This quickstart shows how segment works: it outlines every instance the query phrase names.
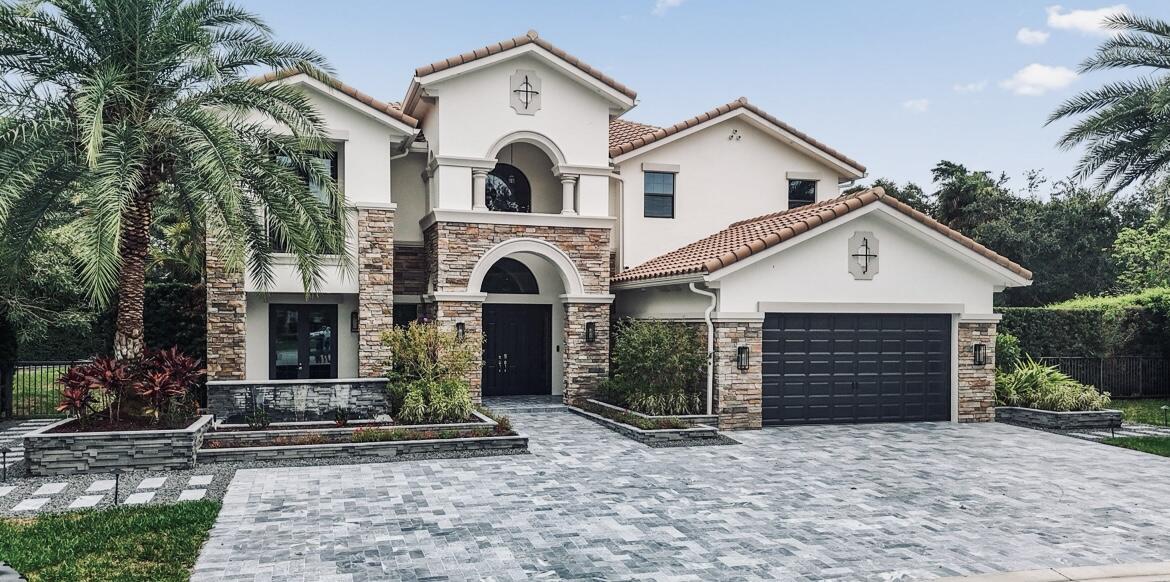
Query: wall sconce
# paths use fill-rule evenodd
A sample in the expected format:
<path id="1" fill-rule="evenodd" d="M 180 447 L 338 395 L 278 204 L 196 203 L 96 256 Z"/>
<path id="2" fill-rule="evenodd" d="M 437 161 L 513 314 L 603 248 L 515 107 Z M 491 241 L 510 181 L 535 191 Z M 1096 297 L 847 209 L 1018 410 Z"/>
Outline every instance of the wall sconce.
<path id="1" fill-rule="evenodd" d="M 973 346 L 973 357 L 974 365 L 978 366 L 982 366 L 986 364 L 986 345 L 982 343 L 975 343 Z"/>
<path id="2" fill-rule="evenodd" d="M 352 311 L 350 319 L 350 331 L 355 333 L 359 331 L 359 315 L 357 311 Z"/>
<path id="3" fill-rule="evenodd" d="M 597 338 L 597 331 L 595 322 L 587 322 L 585 328 L 585 338 L 587 343 L 594 343 Z"/>
<path id="4" fill-rule="evenodd" d="M 744 371 L 749 368 L 749 364 L 750 350 L 748 346 L 739 346 L 737 349 L 736 363 L 739 370 Z"/>
<path id="5" fill-rule="evenodd" d="M 457 322 L 455 327 L 457 339 L 460 341 L 464 341 L 466 334 L 466 328 L 465 323 L 461 322 Z"/>

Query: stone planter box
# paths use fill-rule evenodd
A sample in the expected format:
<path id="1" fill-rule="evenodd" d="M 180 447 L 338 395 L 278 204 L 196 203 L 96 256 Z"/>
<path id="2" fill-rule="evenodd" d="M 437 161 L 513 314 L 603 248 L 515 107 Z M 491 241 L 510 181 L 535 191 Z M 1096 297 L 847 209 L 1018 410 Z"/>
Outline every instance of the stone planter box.
<path id="1" fill-rule="evenodd" d="M 1119 428 L 1122 424 L 1122 413 L 1118 410 L 1111 410 L 1076 412 L 1057 412 L 1018 407 L 995 407 L 996 421 L 1048 429 L 1063 430 Z"/>
<path id="2" fill-rule="evenodd" d="M 473 437 L 462 438 L 354 443 L 343 443 L 210 449 L 205 448 L 197 451 L 199 463 L 305 460 L 338 457 L 350 459 L 371 458 L 381 457 L 385 458 L 418 453 L 447 453 L 467 451 L 481 451 L 506 454 L 528 450 L 528 437 L 524 435 Z"/>
<path id="3" fill-rule="evenodd" d="M 672 429 L 643 429 L 616 421 L 594 413 L 569 405 L 567 409 L 574 413 L 589 419 L 629 438 L 647 444 L 684 446 L 688 443 L 695 443 L 720 437 L 719 432 L 716 428 L 701 424 L 695 425 L 688 428 Z M 618 410 L 625 410 L 617 407 L 612 407 Z"/>
<path id="4" fill-rule="evenodd" d="M 701 425 L 718 426 L 719 415 L 677 415 L 671 416 L 653 415 L 649 415 L 594 399 L 587 399 L 588 402 L 611 409 L 619 412 L 626 413 L 652 421 L 657 420 L 669 419 L 673 418 L 694 426 Z"/>
<path id="5" fill-rule="evenodd" d="M 458 430 L 484 428 L 494 429 L 497 425 L 495 421 L 473 410 L 476 421 L 472 422 L 416 425 L 389 425 L 379 426 L 369 422 L 352 422 L 344 427 L 337 427 L 331 422 L 303 423 L 275 423 L 267 430 L 239 430 L 225 431 L 220 429 L 227 428 L 245 427 L 248 425 L 234 425 L 220 424 L 204 436 L 204 444 L 208 447 L 217 442 L 261 442 L 280 437 L 298 437 L 313 434 L 328 436 L 349 434 L 361 428 L 398 429 L 418 432 L 448 430 Z M 280 424 L 304 424 L 320 426 L 306 426 L 288 429 L 279 429 Z"/>
<path id="6" fill-rule="evenodd" d="M 212 416 L 203 415 L 187 428 L 179 429 L 132 431 L 54 433 L 48 432 L 73 420 L 67 419 L 43 427 L 24 436 L 24 453 L 28 474 L 35 476 L 46 476 L 109 472 L 114 469 L 186 469 L 195 466 L 197 449 L 201 446 L 205 434 L 211 426 Z"/>
<path id="7" fill-rule="evenodd" d="M 246 414 L 249 395 L 255 394 L 257 404 L 278 415 L 292 417 L 329 418 L 335 409 L 347 408 L 352 416 L 372 416 L 385 413 L 388 407 L 386 388 L 388 380 L 384 378 L 355 378 L 354 379 L 296 380 L 207 381 L 207 411 L 221 419 Z"/>

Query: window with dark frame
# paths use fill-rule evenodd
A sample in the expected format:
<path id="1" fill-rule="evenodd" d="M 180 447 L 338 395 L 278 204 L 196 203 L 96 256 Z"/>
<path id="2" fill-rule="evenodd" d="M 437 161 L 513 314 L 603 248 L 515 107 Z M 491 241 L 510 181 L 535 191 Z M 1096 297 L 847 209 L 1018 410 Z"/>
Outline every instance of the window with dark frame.
<path id="1" fill-rule="evenodd" d="M 304 174 L 301 178 L 308 187 L 310 194 L 325 206 L 331 204 L 327 191 L 321 184 Z M 335 151 L 314 156 L 319 164 L 327 168 L 333 180 L 337 182 L 339 176 L 337 156 Z M 271 223 L 268 227 L 270 232 L 269 236 L 273 252 L 280 253 L 287 253 L 290 245 L 272 230 Z M 332 251 L 325 254 L 340 254 L 340 251 Z M 280 160 L 287 163 L 288 158 L 282 156 Z"/>
<path id="2" fill-rule="evenodd" d="M 811 180 L 793 179 L 788 181 L 788 208 L 791 209 L 806 205 L 813 204 L 816 200 L 816 180 Z"/>
<path id="3" fill-rule="evenodd" d="M 396 303 L 393 304 L 393 326 L 404 328 L 408 326 L 411 322 L 418 321 L 420 312 L 420 305 L 409 303 Z"/>
<path id="4" fill-rule="evenodd" d="M 659 172 L 645 171 L 644 176 L 644 216 L 656 218 L 674 218 L 675 185 L 675 174 L 668 172 Z"/>

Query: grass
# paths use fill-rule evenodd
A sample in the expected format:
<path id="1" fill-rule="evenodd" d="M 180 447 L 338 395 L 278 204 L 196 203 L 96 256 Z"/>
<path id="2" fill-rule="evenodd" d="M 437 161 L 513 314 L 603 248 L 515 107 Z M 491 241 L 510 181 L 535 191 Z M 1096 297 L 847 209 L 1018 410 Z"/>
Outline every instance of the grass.
<path id="1" fill-rule="evenodd" d="M 1113 400 L 1110 407 L 1123 411 L 1123 418 L 1126 422 L 1156 425 L 1164 425 L 1164 414 L 1160 407 L 1170 405 L 1170 399 L 1143 399 L 1139 400 Z"/>
<path id="2" fill-rule="evenodd" d="M 220 502 L 198 501 L 166 505 L 110 508 L 102 510 L 43 515 L 33 519 L 0 519 L 0 560 L 8 563 L 32 582 L 87 580 L 116 580 L 120 582 L 147 581 L 186 581 L 200 549 L 220 509 Z"/>
<path id="3" fill-rule="evenodd" d="M 1104 439 L 1100 442 L 1110 445 L 1166 457 L 1170 457 L 1170 437 L 1114 437 Z"/>
<path id="4" fill-rule="evenodd" d="M 69 368 L 65 365 L 27 368 L 18 368 L 15 374 L 13 386 L 13 411 L 16 416 L 61 416 L 55 409 L 60 401 L 60 385 L 57 381 L 58 377 Z"/>

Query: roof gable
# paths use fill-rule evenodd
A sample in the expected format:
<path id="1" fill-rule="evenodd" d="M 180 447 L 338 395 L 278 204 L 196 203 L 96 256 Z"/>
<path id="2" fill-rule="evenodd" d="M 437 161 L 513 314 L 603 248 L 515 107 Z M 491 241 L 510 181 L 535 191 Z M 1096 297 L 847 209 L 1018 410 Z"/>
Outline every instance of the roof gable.
<path id="1" fill-rule="evenodd" d="M 727 228 L 700 240 L 650 260 L 613 277 L 612 282 L 619 283 L 700 274 L 710 274 L 739 262 L 854 211 L 874 203 L 880 202 L 921 224 L 930 228 L 966 249 L 1023 279 L 1031 279 L 1032 273 L 1019 265 L 885 193 L 882 188 L 878 187 L 790 210 L 761 216 L 734 223 Z"/>
<path id="2" fill-rule="evenodd" d="M 311 75 L 300 69 L 290 68 L 272 72 L 259 77 L 253 78 L 253 82 L 260 84 L 279 82 L 290 82 L 298 80 L 315 85 L 320 85 L 316 88 L 327 90 L 331 89 L 382 115 L 387 116 L 400 123 L 412 129 L 418 126 L 418 120 L 404 113 L 398 103 L 387 103 L 374 98 L 332 77 Z"/>
<path id="3" fill-rule="evenodd" d="M 612 122 L 610 128 L 610 148 L 609 153 L 611 158 L 630 157 L 633 152 L 642 153 L 645 149 L 664 144 L 669 138 L 705 124 L 714 123 L 727 119 L 733 114 L 749 113 L 757 117 L 772 128 L 792 138 L 792 145 L 822 155 L 856 177 L 863 177 L 866 171 L 865 166 L 769 114 L 751 103 L 744 96 L 736 100 L 665 128 L 660 128 L 632 122 L 624 122 L 616 127 Z M 638 126 L 646 127 L 647 131 L 638 134 Z"/>

